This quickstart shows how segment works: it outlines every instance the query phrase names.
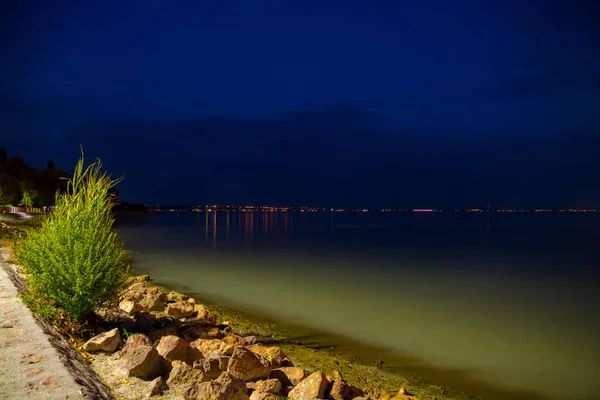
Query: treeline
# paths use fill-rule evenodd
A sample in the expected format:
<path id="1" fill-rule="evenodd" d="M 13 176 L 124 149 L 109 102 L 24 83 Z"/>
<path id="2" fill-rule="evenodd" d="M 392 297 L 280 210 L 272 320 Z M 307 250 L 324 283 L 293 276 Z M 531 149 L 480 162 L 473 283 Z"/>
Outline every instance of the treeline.
<path id="1" fill-rule="evenodd" d="M 39 206 L 54 206 L 57 190 L 61 192 L 65 192 L 67 188 L 67 180 L 72 176 L 62 168 L 57 168 L 52 160 L 48 160 L 45 169 L 33 168 L 29 167 L 20 157 L 14 156 L 9 157 L 5 148 L 0 149 L 0 206 L 16 206 L 18 205 L 26 207 Z"/>

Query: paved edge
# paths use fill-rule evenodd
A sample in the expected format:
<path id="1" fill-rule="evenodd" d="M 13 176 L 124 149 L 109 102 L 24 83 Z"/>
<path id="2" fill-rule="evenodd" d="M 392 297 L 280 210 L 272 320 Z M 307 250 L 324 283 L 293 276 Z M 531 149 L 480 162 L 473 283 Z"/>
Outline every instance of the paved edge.
<path id="1" fill-rule="evenodd" d="M 86 361 L 51 325 L 32 313 L 17 295 L 26 290 L 26 285 L 19 273 L 5 262 L 4 257 L 0 253 L 0 400 L 20 398 L 27 399 L 85 399 L 114 400 L 110 390 L 98 377 Z M 40 355 L 42 360 L 35 361 Z M 27 376 L 33 372 L 34 376 Z"/>

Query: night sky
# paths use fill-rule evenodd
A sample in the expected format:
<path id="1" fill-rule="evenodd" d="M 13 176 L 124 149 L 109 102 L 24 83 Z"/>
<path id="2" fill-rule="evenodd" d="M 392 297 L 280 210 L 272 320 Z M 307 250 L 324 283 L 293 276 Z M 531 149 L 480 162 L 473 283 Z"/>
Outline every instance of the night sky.
<path id="1" fill-rule="evenodd" d="M 596 0 L 417 0 L 413 1 L 301 0 L 157 0 L 81 1 L 7 0 L 0 7 L 0 145 L 32 166 L 44 166 L 48 158 L 70 170 L 78 157 L 81 144 L 89 157 L 99 156 L 113 175 L 126 175 L 119 188 L 123 200 L 153 204 L 263 204 L 356 207 L 484 207 L 600 207 L 600 2 Z"/>

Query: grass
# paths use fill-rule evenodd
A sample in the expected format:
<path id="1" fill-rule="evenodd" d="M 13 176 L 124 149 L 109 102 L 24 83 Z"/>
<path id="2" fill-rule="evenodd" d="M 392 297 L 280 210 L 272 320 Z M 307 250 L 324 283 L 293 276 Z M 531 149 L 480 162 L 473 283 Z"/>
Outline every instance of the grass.
<path id="1" fill-rule="evenodd" d="M 81 321 L 95 308 L 112 301 L 125 286 L 130 272 L 131 258 L 113 225 L 112 208 L 114 201 L 110 191 L 121 179 L 113 180 L 103 171 L 100 159 L 85 168 L 83 153 L 68 184 L 67 193 L 57 194 L 55 211 L 42 221 L 39 227 L 28 232 L 24 238 L 18 241 L 16 248 L 16 258 L 26 274 L 30 293 L 25 300 L 38 313 L 49 318 L 64 316 L 74 321 Z"/>

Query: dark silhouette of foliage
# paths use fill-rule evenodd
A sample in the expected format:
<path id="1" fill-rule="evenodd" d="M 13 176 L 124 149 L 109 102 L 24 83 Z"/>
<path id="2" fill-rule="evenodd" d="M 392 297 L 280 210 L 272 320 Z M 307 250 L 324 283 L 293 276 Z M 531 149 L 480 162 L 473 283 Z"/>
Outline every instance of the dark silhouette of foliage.
<path id="1" fill-rule="evenodd" d="M 0 151 L 0 206 L 23 204 L 27 206 L 51 206 L 55 204 L 57 191 L 61 193 L 65 192 L 67 187 L 67 180 L 72 176 L 61 168 L 57 168 L 52 160 L 48 160 L 46 169 L 33 168 L 28 166 L 20 157 L 14 156 L 9 157 L 8 152 L 3 147 Z"/>

